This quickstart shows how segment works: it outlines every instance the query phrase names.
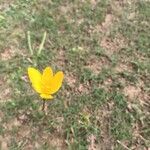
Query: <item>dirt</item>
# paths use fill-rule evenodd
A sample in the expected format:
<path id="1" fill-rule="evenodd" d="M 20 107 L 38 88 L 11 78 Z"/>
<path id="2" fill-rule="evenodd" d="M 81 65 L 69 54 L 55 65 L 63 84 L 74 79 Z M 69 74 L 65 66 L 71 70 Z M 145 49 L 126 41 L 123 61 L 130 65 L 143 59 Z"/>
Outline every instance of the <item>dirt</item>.
<path id="1" fill-rule="evenodd" d="M 0 56 L 1 60 L 5 60 L 4 61 L 11 59 L 14 55 L 15 57 L 15 53 L 14 50 L 10 49 L 12 48 L 9 48 L 5 49 L 1 54 L 0 52 Z"/>
<path id="2" fill-rule="evenodd" d="M 150 94 L 144 91 L 141 91 L 138 98 L 139 98 L 139 100 L 142 106 L 143 105 L 148 105 L 146 106 L 150 105 L 150 100 L 149 102 L 150 98 Z"/>
<path id="3" fill-rule="evenodd" d="M 59 49 L 57 53 L 55 59 L 56 64 L 57 68 L 59 66 L 60 69 L 65 69 L 66 59 L 65 54 L 65 50 L 61 49 Z"/>
<path id="4" fill-rule="evenodd" d="M 49 145 L 52 145 L 50 146 L 57 148 L 55 149 L 59 150 L 62 149 L 60 150 L 65 150 L 66 149 L 66 145 L 64 139 L 62 137 L 58 136 L 55 136 L 55 135 L 51 137 L 49 141 Z"/>
<path id="5" fill-rule="evenodd" d="M 105 89 L 105 91 L 110 92 L 112 90 L 111 87 L 111 86 L 113 82 L 111 78 L 107 78 L 103 83 L 104 84 L 99 84 L 99 87 Z"/>
<path id="6" fill-rule="evenodd" d="M 72 88 L 74 88 L 76 84 L 77 80 L 75 75 L 72 74 L 74 73 L 70 73 L 68 72 L 66 73 L 65 74 L 65 81 L 67 84 L 68 85 Z"/>
<path id="7" fill-rule="evenodd" d="M 113 14 L 109 13 L 107 14 L 106 15 L 104 21 L 100 24 L 98 24 L 94 27 L 93 32 L 96 33 L 101 33 L 99 34 L 104 36 L 102 37 L 104 37 L 108 36 L 110 32 L 113 25 L 113 23 L 115 19 Z"/>
<path id="8" fill-rule="evenodd" d="M 14 2 L 14 0 L 10 0 L 4 1 L 6 0 L 1 0 L 0 3 L 0 11 L 2 12 L 4 10 L 10 9 L 9 8 Z"/>
<path id="9" fill-rule="evenodd" d="M 88 60 L 86 64 L 87 65 L 83 67 L 86 68 L 90 69 L 95 75 L 96 75 L 100 73 L 102 69 L 103 68 L 107 66 L 109 62 L 108 61 L 105 57 L 100 57 L 100 58 L 93 56 L 91 56 Z"/>
<path id="10" fill-rule="evenodd" d="M 0 102 L 7 102 L 5 101 L 10 100 L 11 94 L 11 89 L 8 84 L 7 82 L 7 78 L 2 76 L 0 76 Z"/>
<path id="11" fill-rule="evenodd" d="M 0 148 L 3 150 L 8 150 L 8 146 L 5 138 L 1 136 L 0 137 L 0 143 L 1 147 Z"/>
<path id="12" fill-rule="evenodd" d="M 87 66 L 84 68 L 87 68 L 91 70 L 94 74 L 99 74 L 99 73 L 101 70 L 103 65 L 101 61 L 97 60 L 92 60 L 90 61 L 89 61 Z"/>
<path id="13" fill-rule="evenodd" d="M 95 137 L 92 133 L 92 135 L 89 135 L 87 139 L 88 143 L 89 141 L 88 150 L 96 150 L 96 143 L 95 145 L 96 139 L 96 135 Z"/>
<path id="14" fill-rule="evenodd" d="M 90 86 L 89 82 L 87 82 L 83 84 L 78 84 L 80 85 L 76 88 L 76 92 L 78 92 L 82 94 L 84 93 L 87 94 L 92 90 L 90 90 Z"/>
<path id="15" fill-rule="evenodd" d="M 97 0 L 90 0 L 90 4 L 91 3 L 93 7 L 95 7 L 97 3 Z"/>
<path id="16" fill-rule="evenodd" d="M 141 106 L 145 105 L 149 105 L 150 94 L 144 90 L 144 83 L 143 81 L 139 81 L 136 85 L 126 85 L 124 89 L 123 90 L 124 95 L 127 96 L 128 100 L 136 100 L 140 102 Z"/>
<path id="17" fill-rule="evenodd" d="M 132 72 L 132 66 L 131 65 L 126 63 L 127 62 L 122 62 L 118 63 L 119 64 L 115 67 L 115 71 L 118 73 L 121 73 L 127 71 L 128 72 Z"/>
<path id="18" fill-rule="evenodd" d="M 103 37 L 101 41 L 100 46 L 106 50 L 107 51 L 105 51 L 108 56 L 110 56 L 115 53 L 120 51 L 122 49 L 126 47 L 127 43 L 128 42 L 124 39 L 125 38 L 120 35 L 117 36 L 113 39 L 108 36 Z"/>
<path id="19" fill-rule="evenodd" d="M 137 99 L 137 98 L 141 92 L 141 89 L 139 87 L 131 86 L 133 85 L 129 85 L 125 87 L 123 91 L 124 91 L 125 96 L 127 96 L 129 100 Z"/>
<path id="20" fill-rule="evenodd" d="M 61 150 L 59 149 L 65 150 L 66 148 L 66 144 L 62 135 L 62 128 L 56 129 L 58 130 L 53 133 L 47 132 L 43 130 L 40 129 L 40 133 L 38 127 L 32 127 L 26 124 L 22 124 L 20 121 L 15 118 L 16 119 L 10 120 L 10 122 L 6 124 L 6 127 L 8 131 L 9 132 L 11 132 L 14 128 L 17 128 L 17 130 L 14 134 L 13 137 L 17 142 L 19 146 L 21 144 L 24 150 L 31 150 L 35 148 L 39 149 L 40 148 L 45 144 L 52 148 L 54 148 L 57 150 Z M 1 148 L 4 150 L 8 150 L 9 148 L 10 142 L 12 145 L 11 141 L 12 135 L 8 134 L 10 135 L 8 137 L 6 132 L 4 136 L 0 136 L 0 140 Z M 33 140 L 31 136 L 32 136 L 31 133 L 36 133 L 35 139 Z M 60 119 L 59 117 L 58 119 Z"/>
<path id="21" fill-rule="evenodd" d="M 10 130 L 11 130 L 15 127 L 20 127 L 21 125 L 21 123 L 17 120 L 19 119 L 15 118 L 14 119 L 9 121 L 6 125 L 7 129 Z"/>
<path id="22" fill-rule="evenodd" d="M 63 5 L 59 7 L 59 8 L 62 13 L 62 14 L 67 15 L 67 14 L 70 10 L 71 12 L 72 6 L 71 4 L 67 5 L 68 4 L 64 5 Z"/>
<path id="23" fill-rule="evenodd" d="M 148 118 L 150 114 L 144 114 L 146 115 L 142 114 L 145 113 L 145 110 L 142 112 L 140 108 L 137 107 L 136 109 L 139 109 L 140 113 L 139 115 L 141 116 L 140 120 L 135 122 L 132 127 L 132 132 L 133 130 L 132 136 L 133 134 L 132 138 L 133 146 L 132 144 L 132 149 L 140 149 L 147 150 L 148 148 L 148 147 L 144 145 L 148 145 L 149 141 L 149 139 L 144 137 L 142 132 L 143 132 L 142 130 L 145 126 L 145 124 L 142 120 L 142 119 L 147 118 Z M 145 116 L 142 116 L 143 115 Z M 148 129 L 148 126 L 147 127 Z"/>
<path id="24" fill-rule="evenodd" d="M 113 23 L 114 16 L 111 14 L 107 14 L 105 18 L 105 20 L 102 24 L 101 29 L 102 27 L 103 32 L 108 33 L 106 32 L 110 31 L 110 29 Z"/>
<path id="25" fill-rule="evenodd" d="M 113 145 L 112 142 L 113 142 L 111 138 L 110 131 L 110 119 L 111 111 L 113 107 L 113 104 L 109 103 L 106 104 L 100 108 L 96 115 L 97 120 L 97 124 L 101 125 L 100 126 L 101 133 L 100 136 L 100 138 L 101 136 L 100 141 L 97 141 L 96 148 L 96 150 L 103 149 L 111 149 L 111 145 Z"/>
<path id="26" fill-rule="evenodd" d="M 105 51 L 106 49 L 106 53 L 109 57 L 110 56 L 116 52 L 120 51 L 122 48 L 126 47 L 127 41 L 123 36 L 118 34 L 119 35 L 115 35 L 115 37 L 111 38 L 110 39 L 110 34 L 112 30 L 112 29 L 114 26 L 115 22 L 118 22 L 118 16 L 116 14 L 116 8 L 117 6 L 119 10 L 120 9 L 122 9 L 122 8 L 121 4 L 116 1 L 113 1 L 111 5 L 111 9 L 110 13 L 106 14 L 105 20 L 103 21 L 101 25 L 97 25 L 95 28 L 96 30 L 98 30 L 96 31 L 101 33 L 102 36 L 103 34 L 101 41 L 100 40 L 100 45 Z M 121 10 L 119 11 L 123 12 Z"/>

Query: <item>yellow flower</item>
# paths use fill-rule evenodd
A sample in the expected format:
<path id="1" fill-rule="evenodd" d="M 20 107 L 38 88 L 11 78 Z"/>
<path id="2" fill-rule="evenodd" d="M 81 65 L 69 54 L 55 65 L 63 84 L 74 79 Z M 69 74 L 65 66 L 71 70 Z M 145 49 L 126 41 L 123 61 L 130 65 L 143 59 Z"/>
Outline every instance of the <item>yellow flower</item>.
<path id="1" fill-rule="evenodd" d="M 28 70 L 28 75 L 33 87 L 34 88 L 36 92 L 38 92 L 43 99 L 51 99 L 53 98 L 52 94 L 56 93 L 60 88 L 62 86 L 62 82 L 64 77 L 64 75 L 62 71 L 58 71 L 55 75 L 53 75 L 53 71 L 52 71 L 51 67 L 46 67 L 43 72 L 43 74 L 42 74 L 37 70 L 31 67 L 29 67 Z"/>

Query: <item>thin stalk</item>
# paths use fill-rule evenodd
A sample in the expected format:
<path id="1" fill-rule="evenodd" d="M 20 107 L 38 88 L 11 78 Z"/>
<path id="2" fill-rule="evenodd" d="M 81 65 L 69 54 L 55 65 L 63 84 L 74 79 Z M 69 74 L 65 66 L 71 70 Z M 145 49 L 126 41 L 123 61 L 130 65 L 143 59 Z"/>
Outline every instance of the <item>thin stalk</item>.
<path id="1" fill-rule="evenodd" d="M 39 47 L 38 52 L 37 54 L 40 55 L 44 45 L 46 38 L 46 33 L 45 31 L 41 42 L 41 43 Z"/>
<path id="2" fill-rule="evenodd" d="M 30 31 L 27 32 L 27 37 L 29 50 L 31 55 L 33 55 L 33 50 L 31 44 L 31 40 Z"/>
<path id="3" fill-rule="evenodd" d="M 47 100 L 43 99 L 42 110 L 44 113 L 45 109 L 45 105 L 46 101 Z"/>

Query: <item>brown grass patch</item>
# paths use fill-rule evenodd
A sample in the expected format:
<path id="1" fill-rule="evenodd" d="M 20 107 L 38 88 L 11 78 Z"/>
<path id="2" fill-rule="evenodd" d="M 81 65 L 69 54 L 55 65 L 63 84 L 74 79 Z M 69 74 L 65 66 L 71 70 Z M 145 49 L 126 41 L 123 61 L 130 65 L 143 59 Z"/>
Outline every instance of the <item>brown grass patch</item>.
<path id="1" fill-rule="evenodd" d="M 93 28 L 93 32 L 96 33 L 101 33 L 99 34 L 103 35 L 103 37 L 107 37 L 109 34 L 112 28 L 114 20 L 115 20 L 114 16 L 111 14 L 106 14 L 106 16 L 104 22 L 102 22 L 102 23 L 97 25 Z"/>
<path id="2" fill-rule="evenodd" d="M 27 122 L 27 124 L 21 121 L 16 118 L 13 119 L 4 124 L 5 128 L 7 131 L 4 136 L 0 136 L 1 149 L 2 148 L 5 150 L 6 147 L 6 150 L 9 149 L 10 144 L 12 144 L 11 142 L 12 140 L 10 139 L 14 139 L 17 143 L 17 144 L 19 148 L 19 144 L 24 150 L 31 150 L 35 148 L 40 149 L 42 145 L 43 146 L 46 145 L 50 148 L 58 150 L 64 150 L 66 149 L 66 145 L 65 140 L 63 136 L 63 132 L 62 127 L 59 126 L 51 132 L 45 131 L 44 126 L 43 127 L 39 126 L 34 127 L 33 125 L 31 129 L 31 127 Z M 60 118 L 56 118 L 62 125 L 63 120 L 59 117 Z M 16 131 L 14 132 L 12 132 L 15 127 Z M 34 136 L 34 139 L 31 137 Z"/>
<path id="3" fill-rule="evenodd" d="M 126 47 L 127 46 L 127 42 L 125 38 L 123 36 L 119 35 L 117 35 L 114 39 L 107 37 L 107 36 L 102 39 L 100 44 L 102 48 L 104 48 L 106 50 L 106 54 L 109 56 L 110 56 L 116 52 L 119 52 L 121 49 Z"/>
<path id="4" fill-rule="evenodd" d="M 133 130 L 132 137 L 132 143 L 133 143 L 131 148 L 134 149 L 145 149 L 147 150 L 148 142 L 150 145 L 149 141 L 148 132 L 150 131 L 145 132 L 144 130 L 149 128 L 149 123 L 147 122 L 149 118 L 150 114 L 149 108 L 150 104 L 149 101 L 146 105 L 146 103 L 142 103 L 139 101 L 135 103 L 130 103 L 129 101 L 128 106 L 128 108 L 130 112 L 132 112 L 136 113 L 139 117 L 137 121 L 136 119 L 132 125 L 132 132 Z M 143 100 L 142 102 L 144 102 Z"/>
<path id="5" fill-rule="evenodd" d="M 51 136 L 51 138 L 49 140 L 49 145 L 51 145 L 51 146 L 56 148 L 58 150 L 66 150 L 66 145 L 64 140 L 61 136 L 57 135 L 55 135 Z"/>
<path id="6" fill-rule="evenodd" d="M 9 9 L 10 5 L 11 3 L 11 6 L 14 2 L 14 0 L 10 0 L 4 1 L 6 0 L 1 0 L 0 3 L 0 11 L 3 11 Z"/>
<path id="7" fill-rule="evenodd" d="M 111 86 L 113 82 L 111 78 L 107 78 L 103 83 L 104 84 L 99 84 L 99 87 L 105 89 L 105 91 L 110 92 L 112 90 Z"/>
<path id="8" fill-rule="evenodd" d="M 90 4 L 91 3 L 93 7 L 96 6 L 97 2 L 97 0 L 90 0 Z"/>
<path id="9" fill-rule="evenodd" d="M 92 134 L 93 135 L 89 135 L 87 139 L 88 143 L 89 141 L 88 150 L 96 150 L 96 137 Z"/>
<path id="10" fill-rule="evenodd" d="M 140 87 L 136 87 L 131 85 L 129 85 L 125 87 L 123 91 L 125 95 L 126 96 L 127 96 L 129 100 L 137 99 L 139 95 L 141 92 L 141 91 Z"/>
<path id="11" fill-rule="evenodd" d="M 11 89 L 8 84 L 7 81 L 7 77 L 0 76 L 0 102 L 5 102 L 10 99 L 11 95 Z"/>
<path id="12" fill-rule="evenodd" d="M 4 138 L 5 137 L 0 136 L 0 148 L 3 150 L 8 150 L 8 144 L 7 143 L 8 139 Z"/>
<path id="13" fill-rule="evenodd" d="M 107 78 L 102 82 L 98 83 L 98 87 L 103 89 L 107 92 L 110 92 L 114 89 L 112 88 L 113 80 L 109 77 Z"/>
<path id="14" fill-rule="evenodd" d="M 56 65 L 59 66 L 60 69 L 64 69 L 65 67 L 66 61 L 65 50 L 63 49 L 59 49 L 57 52 L 57 54 L 55 58 Z"/>
<path id="15" fill-rule="evenodd" d="M 65 80 L 67 84 L 68 85 L 72 88 L 74 88 L 76 85 L 77 80 L 76 76 L 71 73 L 67 72 L 66 74 L 65 72 Z"/>
<path id="16" fill-rule="evenodd" d="M 125 63 L 122 62 L 118 63 L 119 64 L 115 67 L 115 71 L 118 73 L 121 73 L 127 71 L 128 72 L 132 72 L 132 68 L 133 70 L 132 65 L 129 64 L 125 62 L 123 62 Z"/>
<path id="17" fill-rule="evenodd" d="M 111 2 L 110 11 L 110 13 L 106 14 L 104 22 L 101 23 L 103 24 L 96 26 L 98 27 L 95 27 L 97 31 L 101 33 L 102 35 L 103 33 L 103 36 L 100 42 L 100 46 L 106 50 L 106 54 L 109 56 L 110 56 L 114 53 L 119 51 L 123 48 L 127 46 L 127 40 L 121 35 L 119 34 L 114 36 L 116 37 L 114 38 L 113 39 L 109 37 L 110 35 L 111 30 L 112 32 L 112 28 L 114 28 L 114 24 L 119 21 L 118 16 L 119 18 L 120 14 L 118 15 L 116 14 L 121 13 L 123 12 L 123 8 L 125 4 L 125 2 L 116 1 L 112 1 L 114 2 Z"/>
<path id="18" fill-rule="evenodd" d="M 76 89 L 76 91 L 83 94 L 83 93 L 87 94 L 91 91 L 91 87 L 89 82 L 87 82 L 83 84 L 79 84 L 79 85 Z"/>
<path id="19" fill-rule="evenodd" d="M 10 48 L 6 48 L 0 55 L 1 60 L 4 60 L 5 61 L 10 59 L 15 56 L 15 51 L 14 50 Z"/>
<path id="20" fill-rule="evenodd" d="M 145 105 L 149 105 L 148 104 L 150 98 L 150 94 L 144 90 L 144 88 L 145 86 L 143 81 L 141 80 L 136 84 L 138 85 L 128 85 L 124 88 L 123 92 L 125 96 L 127 96 L 129 100 L 135 100 L 135 99 L 139 101 L 141 104 L 141 106 Z"/>
<path id="21" fill-rule="evenodd" d="M 110 32 L 110 29 L 113 23 L 114 17 L 112 14 L 107 14 L 105 18 L 105 20 L 102 24 L 101 29 L 104 33 L 105 31 L 105 35 L 109 30 Z"/>
<path id="22" fill-rule="evenodd" d="M 96 115 L 97 120 L 97 124 L 99 124 L 101 130 L 101 134 L 100 137 L 101 137 L 96 146 L 96 150 L 103 149 L 111 149 L 111 146 L 114 144 L 112 144 L 113 142 L 111 137 L 110 128 L 110 121 L 111 111 L 113 107 L 113 103 L 108 103 L 106 104 L 100 108 Z"/>
<path id="23" fill-rule="evenodd" d="M 89 58 L 87 62 L 86 63 L 85 69 L 86 68 L 87 68 L 91 70 L 94 74 L 99 74 L 101 72 L 102 68 L 107 66 L 109 62 L 108 61 L 105 57 L 100 57 L 100 58 L 93 56 L 90 57 L 92 58 Z"/>

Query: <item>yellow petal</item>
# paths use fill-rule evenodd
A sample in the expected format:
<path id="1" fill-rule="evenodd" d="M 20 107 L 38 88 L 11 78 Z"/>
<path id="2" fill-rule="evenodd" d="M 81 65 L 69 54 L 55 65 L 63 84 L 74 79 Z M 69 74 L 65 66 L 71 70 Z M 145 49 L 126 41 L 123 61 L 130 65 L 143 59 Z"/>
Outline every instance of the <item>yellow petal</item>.
<path id="1" fill-rule="evenodd" d="M 36 92 L 41 93 L 41 80 L 42 76 L 40 72 L 37 70 L 33 68 L 29 67 L 28 70 L 28 75 L 33 87 L 34 88 Z"/>
<path id="2" fill-rule="evenodd" d="M 53 78 L 50 85 L 51 87 L 50 94 L 53 94 L 58 91 L 61 86 L 62 86 L 62 82 L 64 77 L 64 75 L 62 71 L 60 71 L 56 73 Z"/>
<path id="3" fill-rule="evenodd" d="M 53 72 L 51 67 L 46 67 L 43 72 L 42 79 L 46 79 L 47 80 L 47 79 L 51 79 L 53 76 Z M 46 82 L 46 81 L 45 81 L 45 82 Z"/>
<path id="4" fill-rule="evenodd" d="M 50 94 L 50 93 L 51 85 L 50 87 L 53 76 L 53 72 L 51 68 L 50 67 L 46 67 L 43 72 L 41 84 L 42 86 L 41 85 L 42 93 L 49 94 Z"/>
<path id="5" fill-rule="evenodd" d="M 53 96 L 45 94 L 41 94 L 41 96 L 40 94 L 41 98 L 46 99 L 53 99 Z"/>

